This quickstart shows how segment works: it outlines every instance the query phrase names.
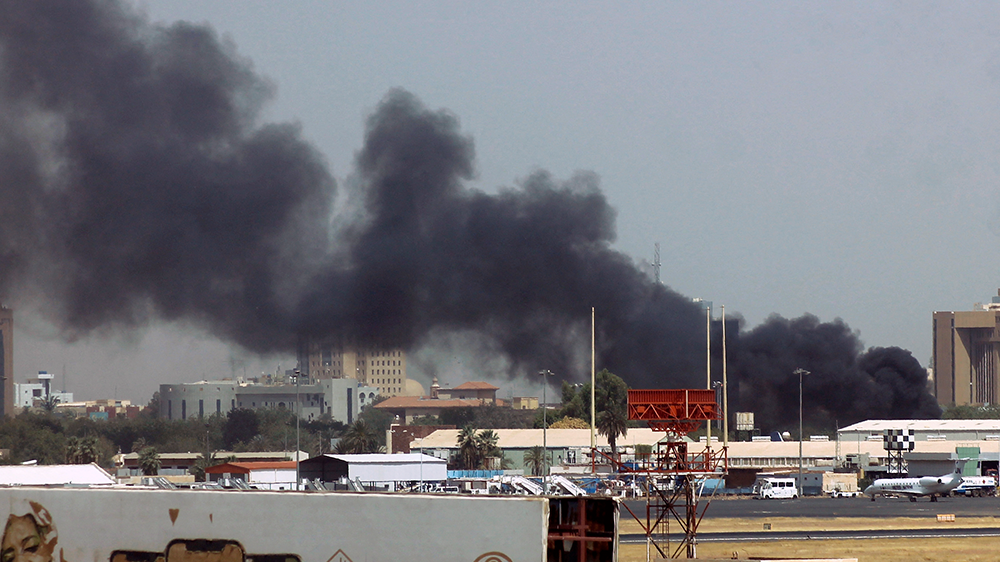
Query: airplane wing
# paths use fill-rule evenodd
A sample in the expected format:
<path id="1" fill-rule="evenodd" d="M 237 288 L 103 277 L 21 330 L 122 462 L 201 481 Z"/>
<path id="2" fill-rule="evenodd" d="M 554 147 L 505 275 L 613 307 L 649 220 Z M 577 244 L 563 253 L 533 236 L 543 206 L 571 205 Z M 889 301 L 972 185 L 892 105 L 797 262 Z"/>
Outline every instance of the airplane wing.
<path id="1" fill-rule="evenodd" d="M 915 497 L 920 497 L 928 495 L 926 492 L 922 492 L 914 490 L 894 490 L 888 493 L 900 496 Z"/>

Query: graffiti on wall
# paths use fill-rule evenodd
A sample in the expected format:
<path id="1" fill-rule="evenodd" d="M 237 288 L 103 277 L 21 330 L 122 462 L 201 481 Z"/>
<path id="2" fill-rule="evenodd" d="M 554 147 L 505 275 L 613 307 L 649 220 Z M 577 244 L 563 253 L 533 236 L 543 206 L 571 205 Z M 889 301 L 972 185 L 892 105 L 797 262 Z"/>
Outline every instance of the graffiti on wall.
<path id="1" fill-rule="evenodd" d="M 58 532 L 51 515 L 45 507 L 35 501 L 26 500 L 15 506 L 7 520 L 0 545 L 0 562 L 67 562 L 60 547 L 57 560 L 55 557 L 58 540 Z M 163 551 L 113 550 L 109 557 L 109 562 L 301 562 L 299 555 L 290 553 L 262 554 L 247 553 L 240 543 L 233 540 L 197 538 L 193 539 L 176 539 L 169 542 Z M 477 558 L 476 562 L 510 562 L 510 558 L 500 552 L 489 552 Z M 350 558 L 339 549 L 327 562 L 351 562 Z M 171 523 L 177 520 L 177 510 L 170 510 Z"/>

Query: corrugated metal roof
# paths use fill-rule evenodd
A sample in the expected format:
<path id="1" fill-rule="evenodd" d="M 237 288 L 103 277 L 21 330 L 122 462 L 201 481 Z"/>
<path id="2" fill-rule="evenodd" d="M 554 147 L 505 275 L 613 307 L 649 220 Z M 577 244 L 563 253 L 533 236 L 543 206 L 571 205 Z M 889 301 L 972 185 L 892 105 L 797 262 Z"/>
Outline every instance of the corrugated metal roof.
<path id="1" fill-rule="evenodd" d="M 0 485 L 46 486 L 59 485 L 115 485 L 115 480 L 111 475 L 96 464 L 63 465 L 20 465 L 0 466 Z"/>
<path id="2" fill-rule="evenodd" d="M 789 458 L 798 456 L 799 443 L 795 441 L 773 442 L 745 442 L 729 441 L 728 458 Z M 978 446 L 984 452 L 996 451 L 1000 445 L 997 441 L 950 440 L 946 441 L 917 441 L 913 452 L 930 453 L 953 453 L 958 446 Z M 497 428 L 498 446 L 503 449 L 516 449 L 542 445 L 542 429 L 507 430 Z M 590 429 L 549 429 L 547 443 L 550 448 L 590 448 Z M 411 449 L 456 449 L 459 430 L 442 430 L 435 431 L 422 441 L 418 438 L 411 443 Z M 860 453 L 866 453 L 873 457 L 886 456 L 882 440 L 876 441 L 842 439 L 840 445 L 842 456 Z M 618 447 L 638 444 L 654 444 L 665 437 L 664 432 L 655 432 L 646 428 L 630 428 L 627 436 L 618 440 Z M 803 456 L 809 458 L 833 458 L 836 454 L 837 441 L 826 441 L 802 442 Z M 705 443 L 690 443 L 688 449 L 691 453 L 704 451 Z M 607 440 L 598 434 L 597 447 L 608 448 Z M 722 443 L 713 441 L 713 449 L 721 448 Z"/>
<path id="3" fill-rule="evenodd" d="M 543 446 L 543 429 L 493 429 L 498 436 L 498 447 L 508 449 L 529 448 L 533 446 Z M 590 448 L 590 429 L 547 429 L 547 445 L 551 448 Z M 421 446 L 426 449 L 457 448 L 458 429 L 439 429 L 421 440 L 416 438 L 411 444 L 411 449 Z M 664 436 L 664 432 L 656 432 L 647 428 L 629 428 L 626 436 L 617 439 L 617 446 L 641 444 L 653 445 Z M 596 437 L 597 447 L 609 447 L 606 439 L 598 433 Z"/>
<path id="4" fill-rule="evenodd" d="M 396 464 L 427 463 L 437 463 L 446 464 L 447 461 L 428 455 L 417 453 L 403 453 L 395 454 L 374 453 L 370 454 L 347 454 L 343 455 L 335 454 L 326 454 L 322 456 L 332 458 L 353 464 Z M 314 462 L 318 457 L 314 457 L 309 461 Z"/>
<path id="5" fill-rule="evenodd" d="M 296 465 L 296 461 L 274 461 L 272 462 L 244 462 L 246 463 L 235 462 L 225 463 L 207 468 L 205 472 L 214 474 L 231 473 L 248 473 L 255 470 L 290 469 L 295 469 Z"/>
<path id="6" fill-rule="evenodd" d="M 848 432 L 867 431 L 875 433 L 880 433 L 887 429 L 911 429 L 925 431 L 995 431 L 1000 432 L 1000 420 L 994 419 L 961 419 L 939 420 L 903 420 L 868 420 L 860 422 L 841 428 L 839 432 Z"/>

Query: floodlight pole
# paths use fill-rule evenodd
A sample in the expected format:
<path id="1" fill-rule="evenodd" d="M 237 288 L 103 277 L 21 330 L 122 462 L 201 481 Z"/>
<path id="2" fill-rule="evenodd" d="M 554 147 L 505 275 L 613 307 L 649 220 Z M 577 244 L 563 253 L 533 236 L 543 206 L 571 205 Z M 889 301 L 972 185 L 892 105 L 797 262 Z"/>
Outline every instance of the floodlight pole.
<path id="1" fill-rule="evenodd" d="M 301 405 L 299 393 L 299 385 L 301 373 L 300 369 L 296 368 L 294 371 L 296 382 L 296 450 L 295 454 L 296 464 L 296 483 L 295 490 L 299 490 L 301 485 L 300 468 L 299 464 L 300 436 L 300 427 Z"/>
<path id="2" fill-rule="evenodd" d="M 543 383 L 543 449 L 543 489 L 546 496 L 549 490 L 548 477 L 548 462 L 547 439 L 547 397 L 546 393 L 547 385 L 547 376 L 553 376 L 552 372 L 548 370 L 543 370 L 538 373 L 542 377 Z"/>
<path id="3" fill-rule="evenodd" d="M 809 371 L 799 368 L 792 373 L 799 375 L 799 451 L 798 474 L 798 491 L 799 497 L 803 496 L 802 474 L 803 468 L 803 424 L 802 420 L 803 416 L 802 383 L 804 375 L 810 375 Z"/>

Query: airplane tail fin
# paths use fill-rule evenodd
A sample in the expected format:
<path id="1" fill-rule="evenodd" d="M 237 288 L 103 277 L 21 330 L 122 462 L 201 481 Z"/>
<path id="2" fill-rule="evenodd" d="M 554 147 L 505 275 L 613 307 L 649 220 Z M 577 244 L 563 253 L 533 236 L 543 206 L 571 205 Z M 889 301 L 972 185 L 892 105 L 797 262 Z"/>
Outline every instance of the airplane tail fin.
<path id="1" fill-rule="evenodd" d="M 956 459 L 954 473 L 957 474 L 962 474 L 966 462 L 972 460 L 970 457 Z"/>

